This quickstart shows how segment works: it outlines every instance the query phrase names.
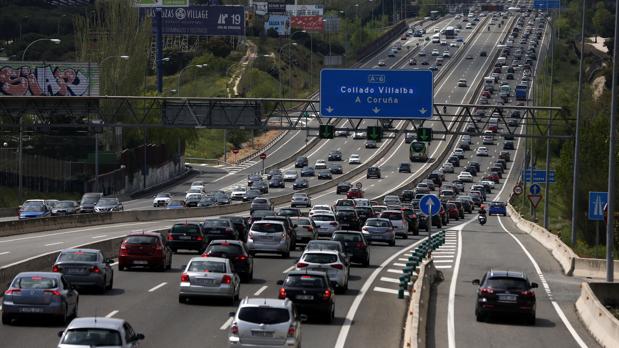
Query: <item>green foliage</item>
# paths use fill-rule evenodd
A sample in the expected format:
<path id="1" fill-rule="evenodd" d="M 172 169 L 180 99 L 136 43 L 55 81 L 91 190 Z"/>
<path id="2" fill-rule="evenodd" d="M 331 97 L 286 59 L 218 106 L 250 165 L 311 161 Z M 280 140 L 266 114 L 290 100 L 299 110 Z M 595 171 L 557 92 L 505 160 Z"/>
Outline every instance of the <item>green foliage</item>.
<path id="1" fill-rule="evenodd" d="M 611 12 L 607 9 L 605 4 L 602 0 L 596 3 L 596 4 L 594 13 L 592 19 L 593 26 L 596 32 L 599 36 L 606 37 L 612 37 L 614 32 L 614 17 Z"/>

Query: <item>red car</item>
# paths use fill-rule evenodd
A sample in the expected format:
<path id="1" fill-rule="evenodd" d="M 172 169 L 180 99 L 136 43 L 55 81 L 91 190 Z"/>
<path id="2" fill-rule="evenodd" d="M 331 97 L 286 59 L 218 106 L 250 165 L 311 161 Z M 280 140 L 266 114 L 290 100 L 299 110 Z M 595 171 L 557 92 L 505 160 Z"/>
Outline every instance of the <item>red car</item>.
<path id="1" fill-rule="evenodd" d="M 486 90 L 484 90 L 481 95 L 487 98 L 491 98 L 492 95 L 490 91 Z"/>
<path id="2" fill-rule="evenodd" d="M 492 181 L 497 184 L 500 183 L 500 179 L 497 173 L 493 173 L 484 177 L 483 180 L 488 180 Z"/>
<path id="3" fill-rule="evenodd" d="M 459 211 L 457 207 L 454 203 L 447 203 L 447 207 L 448 213 L 450 219 L 459 220 L 460 216 Z"/>
<path id="4" fill-rule="evenodd" d="M 165 240 L 161 234 L 153 232 L 141 232 L 130 234 L 124 238 L 120 246 L 119 259 L 119 270 L 123 270 L 136 266 L 154 268 L 162 271 L 171 268 L 172 260 L 172 250 L 166 244 Z"/>
<path id="5" fill-rule="evenodd" d="M 364 196 L 363 190 L 355 188 L 351 188 L 347 193 L 347 198 L 350 199 L 359 198 L 363 198 Z"/>

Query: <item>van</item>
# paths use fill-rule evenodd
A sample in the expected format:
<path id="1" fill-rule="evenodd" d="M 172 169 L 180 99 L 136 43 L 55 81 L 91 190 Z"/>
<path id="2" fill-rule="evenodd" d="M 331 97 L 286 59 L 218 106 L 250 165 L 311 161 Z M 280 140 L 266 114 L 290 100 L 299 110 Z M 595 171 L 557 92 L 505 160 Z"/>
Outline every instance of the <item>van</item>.
<path id="1" fill-rule="evenodd" d="M 440 57 L 437 57 L 436 60 L 436 66 L 442 66 L 444 61 L 444 58 Z"/>
<path id="2" fill-rule="evenodd" d="M 79 208 L 81 213 L 93 213 L 94 211 L 94 207 L 103 196 L 103 193 L 98 192 L 100 193 L 85 193 L 82 197 L 80 203 L 80 208 Z"/>
<path id="3" fill-rule="evenodd" d="M 436 34 L 432 36 L 432 43 L 440 43 L 440 34 Z"/>
<path id="4" fill-rule="evenodd" d="M 502 56 L 500 56 L 497 60 L 497 64 L 501 64 L 498 66 L 502 66 L 504 65 L 506 61 L 506 57 Z"/>

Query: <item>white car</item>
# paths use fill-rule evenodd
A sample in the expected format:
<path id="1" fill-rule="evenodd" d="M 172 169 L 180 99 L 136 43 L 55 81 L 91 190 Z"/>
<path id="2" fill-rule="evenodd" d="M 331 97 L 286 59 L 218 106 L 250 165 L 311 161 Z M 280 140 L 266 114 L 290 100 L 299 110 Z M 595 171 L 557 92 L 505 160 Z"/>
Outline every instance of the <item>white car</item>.
<path id="1" fill-rule="evenodd" d="M 339 229 L 339 224 L 336 219 L 335 215 L 331 212 L 323 211 L 325 212 L 317 212 L 311 217 L 317 228 L 317 233 L 319 237 L 327 237 L 331 238 L 334 232 Z"/>
<path id="2" fill-rule="evenodd" d="M 448 50 L 444 50 L 446 51 L 443 51 L 442 56 L 444 58 L 449 58 L 450 56 L 450 54 Z"/>
<path id="3" fill-rule="evenodd" d="M 465 27 L 465 29 L 472 29 L 472 25 L 469 23 L 467 23 Z"/>
<path id="4" fill-rule="evenodd" d="M 349 164 L 361 164 L 360 154 L 351 154 L 348 161 Z"/>
<path id="5" fill-rule="evenodd" d="M 327 169 L 327 164 L 325 160 L 319 159 L 320 160 L 316 160 L 314 168 L 318 170 L 319 169 Z"/>
<path id="6" fill-rule="evenodd" d="M 362 131 L 356 131 L 358 132 L 354 132 L 353 137 L 355 139 L 365 139 L 366 137 L 366 133 Z"/>
<path id="7" fill-rule="evenodd" d="M 489 156 L 489 153 L 488 148 L 484 147 L 478 147 L 476 151 L 476 156 L 485 156 L 485 157 Z"/>
<path id="8" fill-rule="evenodd" d="M 247 191 L 245 187 L 239 186 L 238 186 L 234 188 L 233 189 L 230 195 L 230 199 L 233 200 L 242 200 L 245 195 Z"/>
<path id="9" fill-rule="evenodd" d="M 186 193 L 185 199 L 186 201 L 188 197 L 189 199 L 189 196 L 194 194 L 198 194 L 202 195 L 204 193 L 202 189 L 196 188 L 190 188 Z"/>
<path id="10" fill-rule="evenodd" d="M 438 56 L 440 53 L 438 49 L 433 49 L 431 53 L 432 56 Z"/>
<path id="11" fill-rule="evenodd" d="M 73 319 L 64 331 L 61 331 L 60 340 L 57 347 L 62 348 L 76 347 L 111 346 L 109 339 L 111 338 L 114 342 L 113 346 L 119 348 L 125 348 L 136 347 L 139 345 L 139 341 L 144 340 L 144 335 L 140 333 L 136 333 L 131 325 L 126 321 L 122 319 L 99 317 L 81 317 Z"/>
<path id="12" fill-rule="evenodd" d="M 159 193 L 154 197 L 153 204 L 154 207 L 165 206 L 171 201 L 172 197 L 173 196 L 169 193 Z"/>
<path id="13" fill-rule="evenodd" d="M 453 151 L 453 155 L 457 156 L 461 159 L 463 159 L 465 157 L 464 150 L 460 148 L 458 148 Z"/>
<path id="14" fill-rule="evenodd" d="M 311 207 L 311 200 L 307 193 L 294 193 L 291 198 L 291 207 L 299 207 L 297 206 Z"/>
<path id="15" fill-rule="evenodd" d="M 303 253 L 296 265 L 296 270 L 299 271 L 304 270 L 325 272 L 331 282 L 335 283 L 337 287 L 344 292 L 348 289 L 348 276 L 349 272 L 346 260 L 343 259 L 338 250 L 308 250 Z"/>
<path id="16" fill-rule="evenodd" d="M 309 212 L 308 216 L 311 217 L 314 215 L 324 213 L 333 213 L 331 206 L 327 205 L 314 205 L 310 211 Z"/>
<path id="17" fill-rule="evenodd" d="M 346 136 L 346 138 L 349 134 L 348 130 L 336 130 L 335 132 L 335 136 L 337 137 L 342 136 Z"/>
<path id="18" fill-rule="evenodd" d="M 460 173 L 457 178 L 462 181 L 465 182 L 473 182 L 473 176 L 468 172 L 464 172 L 464 171 Z"/>
<path id="19" fill-rule="evenodd" d="M 284 173 L 283 178 L 284 181 L 294 181 L 298 178 L 298 174 L 296 170 L 289 170 Z"/>
<path id="20" fill-rule="evenodd" d="M 482 138 L 482 143 L 485 145 L 493 145 L 494 143 L 494 137 L 490 135 L 484 135 Z"/>
<path id="21" fill-rule="evenodd" d="M 459 87 L 467 87 L 467 80 L 465 79 L 459 79 L 457 85 Z"/>
<path id="22" fill-rule="evenodd" d="M 454 167 L 451 163 L 447 162 L 442 165 L 442 168 L 445 173 L 454 173 Z"/>
<path id="23" fill-rule="evenodd" d="M 382 67 L 385 66 L 385 61 L 383 60 L 379 60 L 378 62 L 378 66 Z"/>
<path id="24" fill-rule="evenodd" d="M 355 207 L 370 207 L 370 200 L 365 198 L 355 198 L 357 199 L 353 199 L 355 203 Z"/>
<path id="25" fill-rule="evenodd" d="M 487 185 L 491 187 L 491 189 L 494 189 L 495 188 L 495 184 L 494 181 L 488 180 L 482 180 L 480 183 L 483 185 Z"/>

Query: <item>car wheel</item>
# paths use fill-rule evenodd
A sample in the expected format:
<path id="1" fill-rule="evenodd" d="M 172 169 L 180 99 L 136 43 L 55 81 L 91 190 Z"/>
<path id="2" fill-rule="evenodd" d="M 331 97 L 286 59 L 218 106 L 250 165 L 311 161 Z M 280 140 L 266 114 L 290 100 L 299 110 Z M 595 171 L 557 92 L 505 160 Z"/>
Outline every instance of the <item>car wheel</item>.
<path id="1" fill-rule="evenodd" d="M 63 314 L 59 316 L 59 321 L 63 326 L 67 324 L 69 320 L 70 316 L 68 309 L 68 305 L 65 304 Z"/>
<path id="2" fill-rule="evenodd" d="M 536 317 L 535 313 L 533 313 L 529 315 L 527 319 L 527 324 L 533 326 L 536 324 Z"/>
<path id="3" fill-rule="evenodd" d="M 70 318 L 70 320 L 77 318 L 78 314 L 78 309 L 79 301 L 76 301 L 76 304 L 75 304 L 73 312 Z"/>
<path id="4" fill-rule="evenodd" d="M 185 303 L 187 302 L 187 298 L 185 296 L 181 295 L 179 295 L 178 298 L 178 302 L 181 303 Z"/>
<path id="5" fill-rule="evenodd" d="M 2 313 L 2 324 L 5 325 L 10 325 L 12 321 L 12 319 L 8 314 L 4 313 Z"/>
<path id="6" fill-rule="evenodd" d="M 111 278 L 109 283 L 110 284 L 106 286 L 106 290 L 112 290 L 113 288 L 113 281 L 114 281 L 113 277 L 113 273 L 112 272 Z"/>
<path id="7" fill-rule="evenodd" d="M 430 227 L 428 223 L 426 226 L 426 232 L 430 233 L 428 232 L 430 232 Z"/>
<path id="8" fill-rule="evenodd" d="M 286 259 L 290 257 L 290 252 L 288 251 L 283 253 L 282 254 L 282 258 L 285 258 Z"/>
<path id="9" fill-rule="evenodd" d="M 482 312 L 478 311 L 476 311 L 476 321 L 479 322 L 484 322 L 486 320 L 485 316 Z"/>
<path id="10" fill-rule="evenodd" d="M 123 265 L 120 265 L 119 263 L 119 271 L 125 271 L 126 269 L 127 268 Z"/>
<path id="11" fill-rule="evenodd" d="M 171 250 L 173 253 L 177 253 L 177 250 L 179 250 L 175 248 L 171 248 Z"/>
<path id="12" fill-rule="evenodd" d="M 370 259 L 368 255 L 368 258 L 364 261 L 363 266 L 364 267 L 369 267 L 370 263 Z M 347 289 L 348 287 L 348 282 L 347 284 Z M 392 243 L 395 245 L 395 242 Z"/>
<path id="13" fill-rule="evenodd" d="M 404 233 L 402 237 L 404 239 L 408 239 L 408 237 L 407 233 Z"/>
<path id="14" fill-rule="evenodd" d="M 508 214 L 504 213 L 503 216 L 506 217 L 507 215 Z"/>
<path id="15" fill-rule="evenodd" d="M 393 246 L 392 247 L 396 245 L 396 243 L 394 239 L 393 241 L 391 241 L 389 242 L 389 246 Z M 368 263 L 369 265 L 369 262 Z"/>

